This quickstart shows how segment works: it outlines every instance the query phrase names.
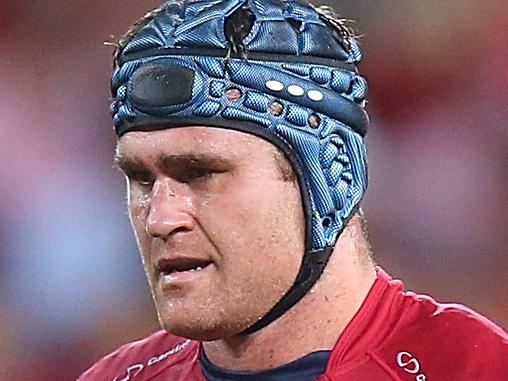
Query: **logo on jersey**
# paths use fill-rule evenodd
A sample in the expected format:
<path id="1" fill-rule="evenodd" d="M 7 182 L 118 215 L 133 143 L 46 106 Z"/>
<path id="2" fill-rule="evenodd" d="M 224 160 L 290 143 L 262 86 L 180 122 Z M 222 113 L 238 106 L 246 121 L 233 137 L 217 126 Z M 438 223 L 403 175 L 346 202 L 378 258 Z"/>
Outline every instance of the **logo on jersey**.
<path id="1" fill-rule="evenodd" d="M 115 377 L 114 381 L 127 381 L 131 380 L 139 374 L 144 369 L 144 365 L 142 364 L 134 364 L 136 365 L 132 365 L 127 369 L 125 377 L 121 378 L 117 377 Z"/>
<path id="2" fill-rule="evenodd" d="M 416 374 L 415 381 L 427 381 L 426 375 L 422 373 L 419 373 L 421 367 L 419 362 L 410 352 L 402 351 L 398 353 L 396 358 L 398 366 L 402 368 L 406 372 L 415 376 Z"/>
<path id="3" fill-rule="evenodd" d="M 134 364 L 128 367 L 126 371 L 121 375 L 114 378 L 113 381 L 128 381 L 132 380 L 142 372 L 146 368 L 152 366 L 183 350 L 190 344 L 191 340 L 186 340 L 165 352 L 159 355 L 150 358 L 146 364 L 142 363 Z"/>

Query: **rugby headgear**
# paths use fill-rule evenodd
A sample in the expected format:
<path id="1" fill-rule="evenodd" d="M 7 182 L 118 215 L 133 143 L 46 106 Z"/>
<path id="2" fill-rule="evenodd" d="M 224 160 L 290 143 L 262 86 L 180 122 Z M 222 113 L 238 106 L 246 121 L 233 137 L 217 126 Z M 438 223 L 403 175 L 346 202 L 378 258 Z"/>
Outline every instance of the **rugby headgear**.
<path id="1" fill-rule="evenodd" d="M 268 313 L 244 332 L 249 333 L 260 329 L 279 317 L 300 300 L 318 280 L 324 269 L 339 235 L 358 207 L 367 187 L 366 149 L 363 140 L 367 130 L 368 116 L 364 109 L 367 87 L 365 79 L 358 74 L 356 67 L 362 57 L 357 41 L 346 33 L 340 33 L 341 25 L 312 6 L 292 0 L 173 0 L 164 4 L 151 20 L 130 36 L 119 52 L 117 65 L 111 84 L 113 99 L 111 110 L 116 131 L 119 136 L 135 130 L 147 131 L 193 125 L 210 126 L 243 131 L 266 139 L 284 152 L 296 173 L 301 192 L 306 221 L 306 240 L 303 261 L 294 285 Z M 236 97 L 228 96 L 233 90 Z"/>

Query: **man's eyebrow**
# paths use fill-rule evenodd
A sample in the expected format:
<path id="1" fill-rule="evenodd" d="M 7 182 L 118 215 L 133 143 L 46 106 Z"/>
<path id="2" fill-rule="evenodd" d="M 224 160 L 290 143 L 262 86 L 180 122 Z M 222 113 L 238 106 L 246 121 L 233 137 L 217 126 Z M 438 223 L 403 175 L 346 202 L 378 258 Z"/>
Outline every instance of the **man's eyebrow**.
<path id="1" fill-rule="evenodd" d="M 207 154 L 187 154 L 171 155 L 163 154 L 159 155 L 156 161 L 156 167 L 163 172 L 170 170 L 172 168 L 185 166 L 198 167 L 211 167 L 219 169 L 224 169 L 229 162 L 225 159 L 220 157 L 214 156 Z"/>
<path id="2" fill-rule="evenodd" d="M 120 154 L 116 154 L 114 158 L 114 166 L 119 169 L 125 173 L 132 173 L 146 171 L 148 170 L 146 166 L 138 159 L 126 157 Z"/>
<path id="3" fill-rule="evenodd" d="M 223 158 L 209 155 L 210 154 L 180 154 L 176 155 L 162 154 L 157 157 L 155 165 L 160 171 L 165 172 L 171 171 L 172 168 L 190 167 L 210 167 L 218 169 L 226 169 L 227 165 L 227 160 Z M 114 166 L 126 173 L 132 173 L 146 171 L 150 170 L 140 159 L 134 158 L 126 157 L 118 153 L 114 158 Z"/>

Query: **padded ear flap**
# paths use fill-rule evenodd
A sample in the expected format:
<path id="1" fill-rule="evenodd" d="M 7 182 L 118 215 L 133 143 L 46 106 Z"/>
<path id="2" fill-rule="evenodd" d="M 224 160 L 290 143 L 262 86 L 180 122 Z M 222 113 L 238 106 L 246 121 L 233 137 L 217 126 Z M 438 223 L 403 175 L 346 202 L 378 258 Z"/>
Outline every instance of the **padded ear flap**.
<path id="1" fill-rule="evenodd" d="M 345 127 L 330 135 L 321 146 L 320 161 L 333 206 L 326 216 L 322 216 L 323 235 L 327 245 L 333 245 L 351 217 L 357 210 L 366 190 L 368 182 L 365 144 L 360 137 Z"/>
<path id="2" fill-rule="evenodd" d="M 328 118 L 323 116 L 322 125 L 323 136 L 320 140 L 310 136 L 304 131 L 280 125 L 276 126 L 276 131 L 288 142 L 301 160 L 304 174 L 310 198 L 312 213 L 312 241 L 312 250 L 317 250 L 334 245 L 338 236 L 343 230 L 349 219 L 356 210 L 367 187 L 366 150 L 362 139 L 358 134 Z"/>

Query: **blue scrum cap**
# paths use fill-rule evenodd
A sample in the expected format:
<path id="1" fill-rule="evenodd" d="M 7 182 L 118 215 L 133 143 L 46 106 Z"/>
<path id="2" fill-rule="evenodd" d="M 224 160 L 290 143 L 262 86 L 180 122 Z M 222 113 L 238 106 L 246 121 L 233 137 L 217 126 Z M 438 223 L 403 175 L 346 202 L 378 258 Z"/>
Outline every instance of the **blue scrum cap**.
<path id="1" fill-rule="evenodd" d="M 363 139 L 367 131 L 368 117 L 364 109 L 367 89 L 366 80 L 358 74 L 356 67 L 362 57 L 357 40 L 342 30 L 343 26 L 321 9 L 292 0 L 173 0 L 165 3 L 122 44 L 111 83 L 113 99 L 111 107 L 115 129 L 119 136 L 132 131 L 162 129 L 190 125 L 201 125 L 232 129 L 254 134 L 269 141 L 284 152 L 296 172 L 302 196 L 306 222 L 306 249 L 300 271 L 293 286 L 268 314 L 244 332 L 254 332 L 279 317 L 300 300 L 318 279 L 325 267 L 337 238 L 358 207 L 367 187 L 366 151 Z M 233 88 L 238 97 L 227 96 Z"/>

